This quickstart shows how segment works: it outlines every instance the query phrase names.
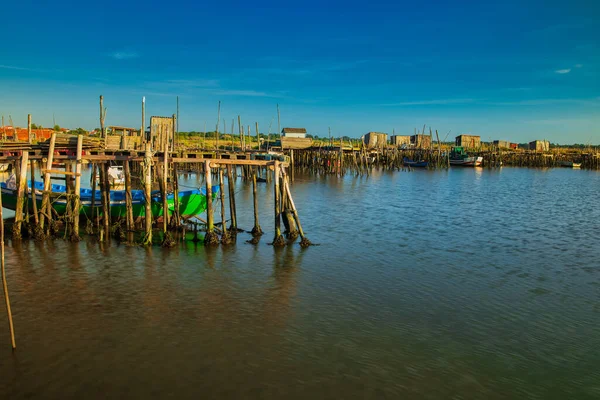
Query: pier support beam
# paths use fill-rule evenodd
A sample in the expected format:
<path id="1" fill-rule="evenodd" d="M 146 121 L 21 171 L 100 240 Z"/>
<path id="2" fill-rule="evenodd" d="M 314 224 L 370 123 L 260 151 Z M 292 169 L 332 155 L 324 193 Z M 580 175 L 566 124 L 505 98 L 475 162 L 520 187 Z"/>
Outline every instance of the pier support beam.
<path id="1" fill-rule="evenodd" d="M 150 142 L 145 143 L 145 155 L 143 163 L 143 173 L 142 180 L 144 183 L 145 205 L 145 236 L 143 242 L 144 245 L 152 245 L 152 214 L 151 205 L 152 175 L 151 169 L 152 163 L 152 146 Z"/>
<path id="2" fill-rule="evenodd" d="M 219 239 L 214 230 L 214 214 L 212 202 L 212 178 L 211 173 L 210 160 L 205 160 L 205 174 L 206 190 L 207 212 L 207 225 L 206 232 L 204 240 L 204 245 L 219 245 Z"/>
<path id="3" fill-rule="evenodd" d="M 285 241 L 281 233 L 281 226 L 280 203 L 280 162 L 275 160 L 274 171 L 274 223 L 275 231 L 274 238 L 272 244 L 274 246 L 285 246 Z"/>
<path id="4" fill-rule="evenodd" d="M 81 173 L 82 153 L 83 137 L 80 133 L 77 139 L 76 162 L 76 168 L 74 196 L 73 209 L 73 226 L 72 230 L 71 241 L 80 241 L 79 230 L 80 218 L 79 218 L 81 206 L 80 191 L 81 193 Z"/>
<path id="5" fill-rule="evenodd" d="M 17 185 L 17 202 L 15 210 L 15 221 L 13 227 L 12 235 L 13 239 L 21 239 L 22 235 L 23 211 L 27 194 L 27 177 L 28 151 L 24 150 L 22 153 Z"/>

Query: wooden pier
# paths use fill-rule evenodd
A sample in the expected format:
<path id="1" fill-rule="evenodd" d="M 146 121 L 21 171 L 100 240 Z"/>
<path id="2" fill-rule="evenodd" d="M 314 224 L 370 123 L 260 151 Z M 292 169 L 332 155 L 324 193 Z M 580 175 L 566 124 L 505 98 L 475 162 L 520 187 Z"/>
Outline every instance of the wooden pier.
<path id="1" fill-rule="evenodd" d="M 136 242 L 147 245 L 152 245 L 155 231 L 162 231 L 162 246 L 173 246 L 191 224 L 197 232 L 198 220 L 205 228 L 204 244 L 208 245 L 227 244 L 234 242 L 238 233 L 235 194 L 233 181 L 239 173 L 253 184 L 253 203 L 255 223 L 251 233 L 256 238 L 263 233 L 258 221 L 258 205 L 260 201 L 256 189 L 256 179 L 259 174 L 273 182 L 275 203 L 274 214 L 275 233 L 272 244 L 278 246 L 291 244 L 301 231 L 301 246 L 311 245 L 302 232 L 299 216 L 291 195 L 286 171 L 290 163 L 276 159 L 266 160 L 249 152 L 168 151 L 153 151 L 151 143 L 146 143 L 144 151 L 105 149 L 85 141 L 82 135 L 66 138 L 53 134 L 49 142 L 34 146 L 26 143 L 0 147 L 0 163 L 11 163 L 16 177 L 16 186 L 12 193 L 17 199 L 12 234 L 15 241 L 27 235 L 40 240 L 57 235 L 60 229 L 66 238 L 75 241 L 80 239 L 80 226 L 86 223 L 86 233 L 96 235 L 103 243 L 112 237 L 134 243 L 136 234 L 142 238 Z M 182 217 L 179 213 L 178 176 L 183 172 L 194 172 L 204 177 L 206 196 L 206 221 L 198 215 Z M 111 185 L 108 174 L 110 164 L 123 166 L 125 178 L 124 184 L 126 215 L 122 218 L 111 218 Z M 84 221 L 80 216 L 82 205 L 80 197 L 82 164 L 89 164 L 92 170 L 91 191 L 91 215 Z M 53 192 L 51 182 L 54 178 L 66 181 L 66 191 L 59 196 L 67 200 L 66 211 L 61 215 L 51 206 L 58 193 Z M 144 191 L 145 219 L 134 220 L 132 209 L 132 190 L 134 186 Z M 215 208 L 213 204 L 213 181 L 219 185 L 220 223 L 215 223 Z M 34 185 L 37 164 L 43 178 L 43 191 L 35 193 Z M 159 197 L 162 204 L 162 215 L 152 215 L 152 197 Z M 225 185 L 227 178 L 230 228 L 226 228 Z M 170 208 L 167 202 L 168 194 L 173 194 L 174 207 Z M 30 189 L 27 184 L 27 171 L 31 174 Z M 283 217 L 286 231 L 282 233 L 280 226 Z M 40 208 L 35 198 L 41 194 Z M 153 191 L 157 186 L 160 193 Z"/>

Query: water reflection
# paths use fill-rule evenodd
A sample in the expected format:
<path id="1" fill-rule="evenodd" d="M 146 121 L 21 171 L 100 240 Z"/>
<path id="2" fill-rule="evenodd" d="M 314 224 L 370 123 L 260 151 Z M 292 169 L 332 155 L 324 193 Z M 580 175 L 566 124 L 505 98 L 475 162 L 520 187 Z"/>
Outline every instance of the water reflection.
<path id="1" fill-rule="evenodd" d="M 493 171 L 470 169 L 400 173 L 376 171 L 370 176 L 324 176 L 314 179 L 299 174 L 292 188 L 307 236 L 321 246 L 302 249 L 296 244 L 282 248 L 267 245 L 273 234 L 272 185 L 259 185 L 261 225 L 266 234 L 257 245 L 246 244 L 251 235 L 241 232 L 235 245 L 211 247 L 189 241 L 170 249 L 97 242 L 97 238 L 84 237 L 84 241 L 8 242 L 6 260 L 19 348 L 13 356 L 8 346 L 0 346 L 0 390 L 6 398 L 208 397 L 231 398 L 322 398 L 325 392 L 341 398 L 460 398 L 586 398 L 599 382 L 596 333 L 600 280 L 597 233 L 600 210 L 596 205 L 600 174 L 583 171 L 542 171 L 505 168 Z M 251 185 L 238 179 L 239 226 L 249 230 L 253 225 Z M 6 323 L 5 313 L 0 313 L 0 327 Z"/>

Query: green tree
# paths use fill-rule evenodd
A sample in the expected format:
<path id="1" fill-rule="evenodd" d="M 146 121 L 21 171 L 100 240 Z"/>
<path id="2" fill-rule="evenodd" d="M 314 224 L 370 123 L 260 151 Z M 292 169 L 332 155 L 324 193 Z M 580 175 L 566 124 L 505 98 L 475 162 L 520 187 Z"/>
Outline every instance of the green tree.
<path id="1" fill-rule="evenodd" d="M 58 124 L 55 124 L 53 130 L 56 131 L 60 131 L 61 128 L 60 127 Z"/>

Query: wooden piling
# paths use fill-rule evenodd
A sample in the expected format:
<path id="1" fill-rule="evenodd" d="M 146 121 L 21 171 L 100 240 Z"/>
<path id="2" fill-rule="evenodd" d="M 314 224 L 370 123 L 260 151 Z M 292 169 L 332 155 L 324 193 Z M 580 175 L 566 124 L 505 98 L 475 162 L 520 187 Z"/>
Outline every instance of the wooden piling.
<path id="1" fill-rule="evenodd" d="M 99 174 L 97 164 L 93 162 L 91 181 L 92 190 L 91 205 L 91 214 L 92 220 L 97 232 L 99 232 L 99 215 L 98 208 L 96 204 L 97 180 Z"/>
<path id="2" fill-rule="evenodd" d="M 150 142 L 146 142 L 145 146 L 144 169 L 143 167 L 144 176 L 143 176 L 145 200 L 145 237 L 143 243 L 145 245 L 152 245 L 152 220 L 151 201 L 152 179 L 151 167 L 152 163 L 152 146 Z"/>
<path id="3" fill-rule="evenodd" d="M 204 165 L 205 167 L 206 196 L 207 208 L 207 225 L 206 232 L 204 240 L 205 245 L 215 245 L 219 244 L 219 239 L 214 230 L 214 215 L 212 201 L 212 177 L 211 173 L 210 160 L 206 160 Z"/>
<path id="4" fill-rule="evenodd" d="M 15 211 L 15 219 L 12 234 L 13 239 L 21 239 L 22 235 L 23 211 L 27 194 L 27 166 L 29 153 L 26 149 L 22 153 L 17 184 L 17 201 Z"/>
<path id="5" fill-rule="evenodd" d="M 166 147 L 163 156 L 163 161 L 161 179 L 162 183 L 161 188 L 161 194 L 163 209 L 163 233 L 166 234 L 168 227 L 169 219 L 169 215 L 167 195 L 167 188 L 168 166 L 168 153 Z"/>
<path id="6" fill-rule="evenodd" d="M 35 225 L 36 225 L 36 229 L 39 225 L 39 219 L 37 207 L 37 203 L 35 187 L 35 169 L 36 161 L 32 160 L 30 162 L 30 171 L 31 193 L 32 207 Z"/>
<path id="7" fill-rule="evenodd" d="M 230 230 L 230 234 L 234 239 L 237 234 L 237 216 L 236 212 L 235 191 L 232 170 L 232 165 L 228 164 L 227 167 L 228 189 L 229 195 L 230 217 L 231 219 Z"/>
<path id="8" fill-rule="evenodd" d="M 110 185 L 108 173 L 109 165 L 106 161 L 105 163 L 101 164 L 101 177 L 100 186 L 102 203 L 103 215 L 102 221 L 103 223 L 103 229 L 104 237 L 107 242 L 109 241 L 110 233 L 110 222 L 111 218 L 110 213 Z"/>
<path id="9" fill-rule="evenodd" d="M 293 200 L 290 189 L 288 178 L 287 180 L 284 174 L 284 189 L 286 192 L 288 200 L 290 204 L 291 208 L 301 238 L 300 247 L 307 247 L 312 244 L 305 235 L 303 230 L 301 224 L 297 209 Z"/>
<path id="10" fill-rule="evenodd" d="M 52 214 L 48 210 L 50 206 L 50 196 L 51 178 L 50 171 L 52 167 L 52 163 L 54 155 L 54 151 L 56 139 L 56 133 L 52 133 L 48 152 L 46 165 L 46 169 L 44 173 L 44 188 L 42 196 L 42 203 L 40 213 L 40 229 L 44 229 L 45 220 L 47 220 L 49 226 L 51 222 Z"/>
<path id="11" fill-rule="evenodd" d="M 254 219 L 254 226 L 251 233 L 254 237 L 258 237 L 263 235 L 263 232 L 260 226 L 259 222 L 258 207 L 257 184 L 257 167 L 253 167 L 252 181 L 253 197 Z"/>
<path id="12" fill-rule="evenodd" d="M 232 241 L 226 226 L 225 211 L 225 205 L 224 200 L 225 202 L 224 181 L 224 172 L 222 167 L 219 167 L 219 189 L 221 208 L 221 222 L 222 226 L 221 227 L 222 231 L 221 244 L 230 244 Z"/>
<path id="13" fill-rule="evenodd" d="M 83 143 L 83 135 L 79 134 L 77 140 L 76 158 L 75 185 L 74 193 L 73 218 L 73 226 L 71 238 L 71 241 L 76 241 L 80 240 L 79 231 L 81 201 L 80 197 L 81 187 L 82 151 Z"/>
<path id="14" fill-rule="evenodd" d="M 126 214 L 126 229 L 128 233 L 133 231 L 134 229 L 133 208 L 132 203 L 131 180 L 130 162 L 127 159 L 124 163 L 125 187 Z"/>
<path id="15" fill-rule="evenodd" d="M 285 241 L 281 233 L 281 226 L 280 203 L 280 193 L 279 180 L 280 174 L 280 162 L 275 160 L 274 167 L 274 220 L 275 232 L 273 241 L 271 245 L 278 246 L 285 246 Z"/>
<path id="16" fill-rule="evenodd" d="M 10 331 L 12 350 L 16 349 L 16 345 L 13 321 L 9 295 L 6 277 L 5 266 L 5 257 L 4 234 L 4 224 L 2 208 L 2 196 L 0 190 L 0 252 L 1 262 L 0 269 L 3 287 L 5 303 L 9 325 L 9 333 Z"/>

